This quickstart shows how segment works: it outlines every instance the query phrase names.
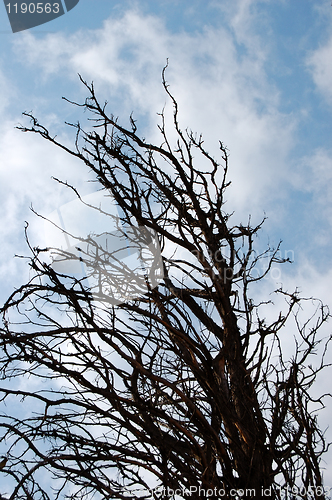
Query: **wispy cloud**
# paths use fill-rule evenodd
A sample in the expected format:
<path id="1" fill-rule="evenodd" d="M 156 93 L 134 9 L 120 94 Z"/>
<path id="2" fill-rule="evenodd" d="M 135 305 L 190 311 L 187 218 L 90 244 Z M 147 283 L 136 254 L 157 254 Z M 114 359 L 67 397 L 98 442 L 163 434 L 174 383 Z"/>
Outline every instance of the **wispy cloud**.
<path id="1" fill-rule="evenodd" d="M 38 70 L 45 79 L 64 78 L 73 78 L 77 72 L 88 80 L 94 80 L 102 95 L 109 97 L 116 113 L 126 116 L 133 110 L 150 119 L 149 137 L 154 138 L 156 115 L 163 107 L 165 98 L 160 82 L 160 73 L 168 57 L 170 62 L 167 77 L 171 89 L 179 102 L 181 124 L 203 133 L 208 149 L 217 154 L 218 139 L 225 141 L 231 153 L 233 187 L 231 193 L 233 207 L 241 210 L 263 213 L 278 192 L 274 187 L 285 180 L 287 168 L 286 157 L 291 147 L 296 121 L 279 111 L 279 91 L 266 77 L 265 64 L 267 57 L 263 42 L 253 36 L 255 15 L 249 8 L 252 2 L 239 2 L 238 12 L 233 13 L 233 29 L 207 27 L 198 33 L 171 33 L 160 19 L 154 16 L 144 16 L 137 10 L 128 11 L 123 17 L 105 20 L 103 28 L 86 33 L 77 32 L 67 37 L 61 34 L 49 34 L 42 43 L 29 33 L 16 42 L 16 53 L 20 59 Z M 245 54 L 240 55 L 239 42 L 245 47 Z"/>
<path id="2" fill-rule="evenodd" d="M 325 44 L 323 44 L 309 55 L 307 59 L 307 65 L 311 72 L 313 80 L 319 91 L 327 102 L 332 106 L 332 63 L 331 65 L 332 57 L 332 35 Z"/>

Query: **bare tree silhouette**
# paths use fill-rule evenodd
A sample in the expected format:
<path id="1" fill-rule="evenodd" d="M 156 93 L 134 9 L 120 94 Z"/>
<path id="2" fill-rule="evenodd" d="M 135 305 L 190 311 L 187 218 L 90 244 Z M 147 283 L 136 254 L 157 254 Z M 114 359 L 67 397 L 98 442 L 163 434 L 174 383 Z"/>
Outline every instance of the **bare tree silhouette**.
<path id="1" fill-rule="evenodd" d="M 8 461 L 0 472 L 9 474 L 15 483 L 9 500 L 64 498 L 86 499 L 135 498 L 239 498 L 245 496 L 280 498 L 326 498 L 319 461 L 328 447 L 317 422 L 317 406 L 325 407 L 323 397 L 313 397 L 311 387 L 325 365 L 324 357 L 329 339 L 320 340 L 319 329 L 329 319 L 329 311 L 317 299 L 315 314 L 304 323 L 300 321 L 299 312 L 306 299 L 280 288 L 275 292 L 285 298 L 285 312 L 276 311 L 274 321 L 264 319 L 264 305 L 270 301 L 265 296 L 257 304 L 250 295 L 251 286 L 267 276 L 273 265 L 287 261 L 280 256 L 279 247 L 259 253 L 254 249 L 254 239 L 263 224 L 232 225 L 231 216 L 224 209 L 224 194 L 228 184 L 228 156 L 226 147 L 220 141 L 220 161 L 214 158 L 205 150 L 202 137 L 180 129 L 177 103 L 166 82 L 163 71 L 163 86 L 174 108 L 175 147 L 166 132 L 165 115 L 161 112 L 161 146 L 154 145 L 139 136 L 135 121 L 130 117 L 131 129 L 124 128 L 98 101 L 93 87 L 81 79 L 90 95 L 83 104 L 75 104 L 91 114 L 93 128 L 85 131 L 76 123 L 76 144 L 72 150 L 62 144 L 30 113 L 31 127 L 18 127 L 25 132 L 34 132 L 82 161 L 95 175 L 104 191 L 111 194 L 121 212 L 121 227 L 140 228 L 140 234 L 148 234 L 144 244 L 160 245 L 162 271 L 157 283 L 143 270 L 145 290 L 117 303 L 107 302 L 107 271 L 104 267 L 104 291 L 102 296 L 95 295 L 82 278 L 55 268 L 56 260 L 66 259 L 87 260 L 87 244 L 94 246 L 93 258 L 88 267 L 93 268 L 101 239 L 84 238 L 67 254 L 63 251 L 51 263 L 44 262 L 50 248 L 33 248 L 30 242 L 32 279 L 13 292 L 2 308 L 1 354 L 2 402 L 18 397 L 34 410 L 0 415 L 0 427 L 8 448 Z M 286 326 L 295 337 L 295 350 L 285 359 L 280 331 Z M 33 381 L 46 380 L 44 389 L 35 391 Z M 323 350 L 317 365 L 314 357 L 320 345 Z"/>

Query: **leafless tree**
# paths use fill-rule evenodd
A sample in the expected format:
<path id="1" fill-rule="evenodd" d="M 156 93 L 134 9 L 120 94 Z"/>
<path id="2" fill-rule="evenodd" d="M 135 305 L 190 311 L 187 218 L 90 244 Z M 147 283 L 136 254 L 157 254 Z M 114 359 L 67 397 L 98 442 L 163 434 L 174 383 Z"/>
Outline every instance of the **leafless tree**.
<path id="1" fill-rule="evenodd" d="M 125 128 L 98 102 L 93 85 L 82 81 L 90 95 L 83 104 L 75 104 L 91 114 L 92 126 L 84 131 L 78 122 L 75 148 L 60 143 L 30 112 L 31 126 L 18 127 L 25 132 L 34 132 L 79 159 L 93 172 L 103 192 L 111 194 L 120 210 L 121 226 L 136 228 L 162 250 L 162 274 L 156 285 L 145 272 L 145 291 L 125 300 L 107 301 L 107 288 L 99 296 L 79 277 L 56 269 L 54 262 L 63 258 L 85 260 L 70 250 L 45 263 L 49 249 L 30 246 L 31 280 L 13 292 L 2 308 L 1 353 L 1 402 L 22 400 L 24 410 L 1 414 L 1 441 L 7 445 L 7 461 L 0 473 L 10 475 L 15 485 L 7 498 L 16 499 L 206 498 L 325 498 L 320 460 L 327 447 L 317 421 L 317 409 L 324 406 L 323 397 L 314 397 L 310 388 L 325 365 L 324 357 L 329 339 L 320 340 L 319 329 L 329 319 L 329 312 L 320 301 L 309 300 L 316 305 L 316 313 L 303 323 L 298 313 L 306 303 L 297 291 L 275 290 L 285 301 L 285 312 L 275 311 L 274 320 L 264 318 L 264 308 L 270 297 L 255 301 L 250 289 L 267 276 L 274 265 L 287 261 L 281 257 L 279 247 L 258 252 L 253 244 L 262 224 L 232 224 L 232 216 L 225 212 L 225 191 L 228 186 L 228 149 L 220 142 L 220 161 L 207 153 L 201 136 L 180 129 L 177 103 L 169 89 L 163 72 L 163 86 L 173 106 L 174 130 L 167 134 L 164 111 L 160 116 L 161 146 L 154 145 L 138 135 L 136 123 L 131 116 L 129 128 Z M 284 358 L 281 329 L 295 338 L 295 351 Z M 89 239 L 80 240 L 95 247 L 94 259 L 100 244 Z M 36 391 L 34 381 L 44 380 L 44 386 Z M 66 185 L 83 204 L 76 188 Z"/>

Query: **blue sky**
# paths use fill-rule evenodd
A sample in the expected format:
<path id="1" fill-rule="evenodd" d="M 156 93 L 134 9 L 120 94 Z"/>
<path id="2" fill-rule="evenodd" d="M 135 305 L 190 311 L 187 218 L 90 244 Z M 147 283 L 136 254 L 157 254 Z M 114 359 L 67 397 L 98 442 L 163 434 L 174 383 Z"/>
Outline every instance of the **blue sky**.
<path id="1" fill-rule="evenodd" d="M 268 237 L 273 244 L 283 239 L 282 252 L 293 251 L 294 264 L 283 269 L 278 279 L 290 291 L 298 286 L 306 296 L 317 296 L 331 306 L 331 296 L 332 156 L 332 8 L 330 0 L 162 0 L 144 1 L 80 0 L 79 4 L 67 14 L 45 25 L 12 34 L 4 5 L 0 5 L 0 132 L 0 236 L 2 247 L 0 262 L 1 295 L 2 301 L 28 272 L 24 261 L 13 258 L 14 254 L 27 254 L 24 239 L 24 220 L 33 221 L 29 208 L 31 204 L 42 213 L 50 213 L 61 203 L 68 201 L 66 196 L 51 179 L 52 174 L 84 188 L 85 168 L 36 137 L 18 132 L 14 127 L 23 120 L 20 112 L 32 110 L 39 120 L 65 141 L 71 141 L 74 135 L 62 123 L 80 118 L 80 113 L 61 100 L 62 95 L 82 102 L 86 96 L 77 76 L 78 72 L 89 82 L 93 80 L 100 98 L 109 100 L 109 109 L 125 123 L 132 110 L 144 137 L 159 141 L 157 128 L 158 116 L 166 100 L 161 84 L 161 71 L 168 57 L 167 79 L 179 104 L 181 125 L 203 134 L 206 147 L 217 156 L 220 138 L 230 149 L 230 179 L 232 183 L 228 195 L 229 211 L 235 210 L 235 219 L 246 223 L 249 212 L 256 223 L 266 214 L 268 219 L 258 245 L 265 246 Z M 332 467 L 330 463 L 327 473 L 327 484 L 332 487 Z M 330 407 L 322 417 L 323 428 L 329 421 Z M 32 236 L 38 240 L 38 230 Z"/>

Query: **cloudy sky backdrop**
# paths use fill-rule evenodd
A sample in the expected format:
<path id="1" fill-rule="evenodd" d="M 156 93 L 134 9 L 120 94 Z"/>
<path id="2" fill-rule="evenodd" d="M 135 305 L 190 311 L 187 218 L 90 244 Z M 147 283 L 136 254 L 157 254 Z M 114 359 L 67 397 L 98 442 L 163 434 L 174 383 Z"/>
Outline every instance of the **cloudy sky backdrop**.
<path id="1" fill-rule="evenodd" d="M 289 291 L 299 288 L 305 296 L 316 296 L 331 306 L 332 259 L 331 255 L 332 191 L 332 8 L 330 0 L 144 0 L 140 1 L 80 0 L 79 4 L 67 14 L 45 25 L 12 35 L 4 4 L 0 6 L 0 190 L 1 202 L 0 232 L 1 250 L 0 261 L 1 301 L 29 275 L 25 260 L 14 258 L 14 254 L 29 255 L 24 240 L 24 226 L 26 219 L 31 223 L 32 237 L 38 239 L 29 205 L 46 215 L 69 199 L 67 193 L 51 179 L 53 175 L 88 190 L 85 180 L 89 177 L 83 166 L 38 137 L 15 130 L 15 124 L 27 123 L 21 115 L 22 111 L 30 111 L 64 141 L 71 145 L 74 133 L 63 122 L 84 119 L 80 111 L 62 100 L 62 96 L 82 103 L 87 94 L 77 76 L 78 72 L 89 82 L 94 81 L 97 94 L 109 102 L 109 108 L 125 125 L 132 110 L 142 136 L 158 142 L 158 114 L 167 102 L 161 83 L 161 71 L 168 57 L 167 81 L 179 104 L 181 125 L 203 134 L 206 148 L 217 156 L 219 138 L 229 149 L 231 186 L 228 193 L 228 210 L 245 224 L 250 213 L 254 222 L 259 222 L 264 215 L 268 217 L 258 245 L 275 244 L 282 238 L 282 255 L 294 255 L 294 263 L 275 275 L 276 287 L 282 282 Z M 332 460 L 327 460 L 326 484 L 332 487 Z M 322 427 L 327 427 L 332 409 L 331 405 L 321 416 Z M 329 389 L 329 379 L 320 382 Z"/>

